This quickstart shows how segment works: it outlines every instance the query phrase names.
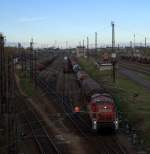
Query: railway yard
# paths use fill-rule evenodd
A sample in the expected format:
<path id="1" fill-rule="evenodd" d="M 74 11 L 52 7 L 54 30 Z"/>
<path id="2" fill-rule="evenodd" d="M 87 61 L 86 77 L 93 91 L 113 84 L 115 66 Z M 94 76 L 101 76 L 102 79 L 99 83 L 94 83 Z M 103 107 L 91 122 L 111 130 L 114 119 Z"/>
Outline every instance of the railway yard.
<path id="1" fill-rule="evenodd" d="M 108 71 L 100 71 L 98 65 L 95 66 L 95 57 L 79 58 L 74 54 L 63 51 L 47 51 L 43 50 L 36 53 L 36 59 L 34 54 L 27 51 L 22 53 L 21 55 L 17 55 L 13 60 L 17 58 L 17 62 L 13 64 L 13 69 L 9 72 L 14 74 L 10 77 L 14 82 L 12 87 L 8 84 L 15 100 L 13 106 L 8 110 L 15 108 L 15 112 L 11 118 L 15 119 L 13 127 L 9 127 L 16 131 L 10 131 L 14 139 L 9 140 L 8 144 L 6 140 L 7 146 L 0 147 L 0 152 L 5 154 L 5 151 L 29 154 L 99 154 L 149 154 L 149 102 L 149 91 L 150 87 L 149 68 L 149 64 L 142 64 L 138 62 L 126 61 L 126 59 L 119 59 L 116 76 L 117 81 L 114 85 L 112 78 L 112 70 Z M 11 66 L 9 62 L 8 68 Z M 144 106 L 141 105 L 142 102 Z"/>
<path id="2" fill-rule="evenodd" d="M 150 154 L 150 34 L 150 28 L 149 11 L 150 1 L 147 0 L 143 1 L 118 1 L 80 0 L 71 1 L 71 0 L 54 1 L 44 0 L 21 1 L 17 0 L 9 1 L 1 1 L 0 50 L 0 154 Z"/>
<path id="3" fill-rule="evenodd" d="M 148 89 L 150 89 L 150 80 L 149 76 L 150 74 L 150 70 L 149 65 L 145 66 L 142 66 L 136 63 L 128 63 L 128 64 L 124 62 L 122 62 L 119 64 L 120 68 L 119 72 L 122 74 L 126 75 L 127 76 L 132 80 L 136 82 L 144 87 Z"/>
<path id="4" fill-rule="evenodd" d="M 93 132 L 91 129 L 91 125 L 90 120 L 85 111 L 83 113 L 79 114 L 74 113 L 74 106 L 78 105 L 82 105 L 82 101 L 81 88 L 73 72 L 67 73 L 63 72 L 63 59 L 65 55 L 58 55 L 56 59 L 49 63 L 48 66 L 41 71 L 38 72 L 37 81 L 37 87 L 35 92 L 31 97 L 27 96 L 22 89 L 20 83 L 18 76 L 17 78 L 18 92 L 21 93 L 18 97 L 19 115 L 20 115 L 18 120 L 20 131 L 21 136 L 22 134 L 19 151 L 23 153 L 75 153 L 73 154 L 79 153 L 84 154 L 91 153 L 89 154 L 99 153 L 103 154 L 107 153 L 122 154 L 133 154 L 137 152 L 136 147 L 132 143 L 131 138 L 120 130 L 115 133 L 109 130 L 105 132 L 104 130 L 97 132 Z"/>

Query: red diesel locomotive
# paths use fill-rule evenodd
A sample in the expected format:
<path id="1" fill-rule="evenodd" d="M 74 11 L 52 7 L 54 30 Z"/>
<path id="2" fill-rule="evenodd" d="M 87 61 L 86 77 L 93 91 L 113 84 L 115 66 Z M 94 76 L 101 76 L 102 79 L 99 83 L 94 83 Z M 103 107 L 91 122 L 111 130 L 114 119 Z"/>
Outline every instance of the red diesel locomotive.
<path id="1" fill-rule="evenodd" d="M 118 118 L 117 111 L 113 97 L 109 94 L 105 92 L 103 88 L 101 88 L 99 84 L 95 81 L 94 80 L 89 78 L 82 81 L 82 86 L 83 96 L 85 97 L 85 101 L 88 113 L 92 123 L 92 129 L 97 130 L 104 127 L 111 128 L 115 130 L 119 129 L 118 128 Z"/>
<path id="2" fill-rule="evenodd" d="M 97 82 L 90 78 L 86 72 L 79 69 L 79 71 L 77 72 L 75 72 L 77 76 L 77 78 L 80 83 L 81 87 L 82 95 L 84 98 L 84 103 L 83 103 L 86 107 L 88 114 L 91 120 L 92 128 L 92 129 L 97 131 L 100 128 L 112 128 L 113 130 L 117 130 L 119 126 L 118 125 L 118 116 L 116 107 L 115 102 L 112 96 L 103 89 Z M 77 62 L 75 63 L 73 58 L 73 64 L 77 65 Z"/>

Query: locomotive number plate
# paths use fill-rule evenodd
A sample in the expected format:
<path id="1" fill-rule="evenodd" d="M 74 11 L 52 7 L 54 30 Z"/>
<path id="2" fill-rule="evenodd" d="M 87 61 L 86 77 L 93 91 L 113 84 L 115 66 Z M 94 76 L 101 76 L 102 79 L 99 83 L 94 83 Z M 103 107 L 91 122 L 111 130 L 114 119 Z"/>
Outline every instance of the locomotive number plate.
<path id="1" fill-rule="evenodd" d="M 101 109 L 100 112 L 112 112 L 112 110 L 110 109 Z"/>

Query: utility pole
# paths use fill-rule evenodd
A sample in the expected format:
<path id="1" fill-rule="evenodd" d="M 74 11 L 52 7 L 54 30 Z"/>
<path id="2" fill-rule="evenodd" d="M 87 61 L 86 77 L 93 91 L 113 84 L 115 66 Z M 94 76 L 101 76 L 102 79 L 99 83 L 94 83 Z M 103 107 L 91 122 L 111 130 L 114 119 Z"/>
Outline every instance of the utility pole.
<path id="1" fill-rule="evenodd" d="M 85 57 L 85 53 L 84 44 L 84 38 L 83 40 L 83 54 Z"/>
<path id="2" fill-rule="evenodd" d="M 21 52 L 21 43 L 18 43 L 18 54 L 20 58 L 21 62 L 21 70 L 23 73 L 24 69 L 24 54 L 22 50 Z"/>
<path id="3" fill-rule="evenodd" d="M 32 81 L 33 77 L 33 39 L 31 39 L 30 44 L 30 78 Z"/>
<path id="4" fill-rule="evenodd" d="M 97 32 L 95 32 L 95 52 L 97 55 Z"/>
<path id="5" fill-rule="evenodd" d="M 130 41 L 130 47 L 132 50 L 132 41 Z"/>
<path id="6" fill-rule="evenodd" d="M 111 22 L 112 30 L 112 58 L 113 72 L 113 82 L 116 82 L 116 53 L 114 47 L 115 49 L 115 31 L 114 26 L 115 28 L 114 22 Z"/>
<path id="7" fill-rule="evenodd" d="M 34 54 L 34 83 L 36 89 L 37 86 L 37 53 L 35 49 Z"/>
<path id="8" fill-rule="evenodd" d="M 134 35 L 134 53 L 135 51 L 135 33 Z"/>
<path id="9" fill-rule="evenodd" d="M 24 65 L 25 77 L 27 78 L 28 75 L 26 74 L 28 74 L 27 69 L 27 55 L 29 54 L 26 50 L 22 49 L 24 53 Z"/>
<path id="10" fill-rule="evenodd" d="M 89 50 L 89 37 L 87 37 L 87 50 Z"/>
<path id="11" fill-rule="evenodd" d="M 11 76 L 12 80 L 11 78 L 12 82 L 11 85 L 12 89 L 11 87 L 11 92 L 12 100 L 11 98 L 12 113 L 12 121 L 13 131 L 15 135 L 14 136 L 13 142 L 15 138 L 16 140 L 16 132 L 17 124 L 16 120 L 17 114 L 16 115 L 17 108 L 16 107 L 16 103 L 15 98 L 16 100 L 15 87 L 15 79 L 14 81 L 15 77 L 15 69 L 14 56 L 11 56 Z M 15 154 L 17 154 L 18 153 L 17 148 L 17 143 L 18 142 L 14 143 L 13 149 L 14 153 Z"/>
<path id="12" fill-rule="evenodd" d="M 16 154 L 17 152 L 17 148 L 16 150 L 17 146 L 15 145 L 18 143 L 14 143 L 14 140 L 16 140 L 16 133 L 15 129 L 16 125 L 15 116 L 16 116 L 15 111 L 16 113 L 15 95 L 15 89 L 14 85 L 15 87 L 14 80 L 15 80 L 14 73 L 14 60 L 13 56 L 9 56 L 7 59 L 7 116 L 8 114 L 7 118 L 8 124 L 7 130 L 8 128 L 8 141 L 9 145 L 12 145 L 8 147 L 8 154 Z"/>
<path id="13" fill-rule="evenodd" d="M 7 153 L 10 154 L 16 154 L 15 147 L 16 143 L 14 143 L 15 138 L 14 137 L 14 116 L 15 101 L 14 100 L 15 95 L 14 82 L 14 65 L 12 56 L 7 56 L 7 59 L 6 57 L 4 49 L 5 40 L 3 35 L 1 33 L 0 35 L 0 108 L 1 108 L 0 112 L 1 116 L 0 115 L 0 120 L 4 120 L 2 121 L 1 121 L 4 125 L 5 130 L 7 138 L 7 144 L 9 145 L 7 148 Z"/>
<path id="14" fill-rule="evenodd" d="M 87 36 L 87 54 L 89 57 L 89 38 Z"/>
<path id="15" fill-rule="evenodd" d="M 83 46 L 84 48 L 84 38 L 82 44 Z"/>
<path id="16" fill-rule="evenodd" d="M 120 49 L 120 44 L 118 42 L 118 52 Z"/>
<path id="17" fill-rule="evenodd" d="M 115 33 L 114 26 L 114 22 L 111 22 L 112 30 L 112 53 L 116 52 L 114 51 L 115 43 Z"/>
<path id="18" fill-rule="evenodd" d="M 37 62 L 36 55 L 36 51 L 33 50 L 33 46 L 34 42 L 33 41 L 33 37 L 30 42 L 30 78 L 34 83 L 35 88 L 37 85 L 37 78 L 36 77 L 37 73 L 37 69 L 36 60 Z"/>
<path id="19" fill-rule="evenodd" d="M 147 48 L 147 38 L 145 36 L 145 48 Z"/>
<path id="20" fill-rule="evenodd" d="M 0 35 L 0 101 L 1 105 L 0 103 L 1 111 L 0 110 L 1 114 L 2 116 L 5 112 L 6 110 L 6 77 L 5 62 L 4 47 L 4 37 L 1 33 Z"/>
<path id="21" fill-rule="evenodd" d="M 130 41 L 129 44 L 130 49 L 126 51 L 128 52 L 126 53 L 131 53 L 132 55 L 133 49 L 132 51 L 133 44 L 132 46 L 132 41 Z"/>
<path id="22" fill-rule="evenodd" d="M 68 49 L 68 41 L 66 41 L 66 49 Z"/>

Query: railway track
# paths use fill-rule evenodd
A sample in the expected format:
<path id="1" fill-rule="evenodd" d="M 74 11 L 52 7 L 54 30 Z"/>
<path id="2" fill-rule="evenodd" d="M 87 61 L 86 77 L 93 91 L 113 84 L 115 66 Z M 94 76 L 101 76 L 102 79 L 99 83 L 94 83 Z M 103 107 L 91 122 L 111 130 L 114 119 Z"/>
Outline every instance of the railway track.
<path id="1" fill-rule="evenodd" d="M 46 130 L 42 124 L 40 119 L 36 116 L 36 113 L 32 110 L 30 109 L 32 108 L 28 106 L 30 105 L 27 105 L 26 101 L 22 101 L 25 99 L 19 98 L 22 104 L 21 104 L 24 109 L 26 109 L 26 112 L 22 112 L 20 115 L 21 120 L 22 118 L 22 123 L 24 123 L 24 125 L 27 129 L 28 126 L 28 130 L 30 130 L 30 132 L 28 131 L 26 132 L 30 133 L 33 138 L 38 148 L 39 152 L 39 153 L 44 154 L 61 154 L 61 153 L 58 148 L 53 141 L 49 136 Z M 20 95 L 19 97 L 21 97 Z"/>
<path id="2" fill-rule="evenodd" d="M 148 75 L 150 75 L 150 68 L 148 67 L 133 63 L 128 63 L 120 62 L 119 65 L 119 67 L 127 68 L 127 69 L 135 71 L 141 73 Z"/>
<path id="3" fill-rule="evenodd" d="M 68 96 L 63 95 L 59 95 L 51 85 L 45 81 L 41 80 L 43 79 L 38 78 L 38 83 L 39 85 L 44 91 L 45 92 L 49 95 L 50 95 L 55 99 L 58 104 L 59 105 L 60 105 L 64 112 L 66 116 L 70 119 L 73 124 L 78 130 L 82 135 L 82 136 L 88 138 L 87 133 L 91 131 L 90 126 L 86 124 L 88 123 L 83 123 L 82 119 L 78 115 L 73 113 L 73 107 L 69 100 Z M 62 82 L 65 83 L 64 79 Z"/>
<path id="4" fill-rule="evenodd" d="M 120 144 L 118 142 L 114 142 L 114 140 L 110 137 L 107 138 L 109 139 L 104 139 L 104 137 L 100 136 L 92 136 L 91 131 L 91 127 L 89 123 L 83 119 L 80 115 L 76 114 L 73 113 L 73 109 L 71 104 L 67 96 L 61 96 L 56 93 L 54 89 L 44 81 L 38 78 L 38 80 L 40 87 L 46 89 L 43 91 L 47 91 L 47 94 L 51 95 L 55 100 L 57 97 L 57 102 L 62 106 L 64 111 L 67 116 L 71 121 L 76 128 L 84 138 L 90 142 L 93 141 L 95 144 L 94 149 L 95 147 L 96 153 L 101 154 L 128 154 L 128 153 L 124 147 Z"/>
<path id="5" fill-rule="evenodd" d="M 97 133 L 99 132 L 94 133 L 96 136 L 97 137 L 93 136 L 93 131 L 91 129 L 91 123 L 87 117 L 83 117 L 79 114 L 74 114 L 72 113 L 73 109 L 72 107 L 72 103 L 70 102 L 68 97 L 65 97 L 67 98 L 63 101 L 64 109 L 65 107 L 65 112 L 70 113 L 70 117 L 74 124 L 84 137 L 90 142 L 94 139 L 95 140 L 94 142 L 96 146 L 95 147 L 97 153 L 102 154 L 108 153 L 113 154 L 128 154 L 129 152 L 127 151 L 123 145 L 116 141 L 116 137 L 114 136 L 102 136 L 98 134 Z M 68 89 L 68 94 L 70 97 L 71 90 L 72 89 Z M 66 79 L 67 83 L 69 82 L 67 77 Z M 66 83 L 65 81 L 62 83 Z M 98 148 L 101 147 L 100 149 Z M 86 114 L 85 112 L 84 114 Z"/>
<path id="6" fill-rule="evenodd" d="M 50 96 L 50 99 L 54 99 L 57 104 L 62 108 L 65 114 L 71 122 L 79 134 L 89 143 L 91 143 L 91 146 L 93 150 L 93 152 L 100 154 L 131 154 L 122 143 L 120 143 L 115 134 L 107 135 L 106 136 L 98 133 L 99 134 L 91 132 L 91 125 L 89 120 L 87 123 L 87 119 L 79 114 L 74 114 L 73 111 L 73 106 L 71 100 L 70 102 L 70 98 L 72 99 L 73 92 L 74 92 L 73 88 L 77 88 L 70 84 L 69 82 L 72 82 L 73 79 L 70 79 L 72 81 L 69 81 L 70 76 L 68 75 L 70 74 L 64 74 L 63 75 L 61 61 L 57 60 L 59 62 L 55 62 L 55 64 L 46 70 L 47 74 L 47 80 L 46 81 L 42 78 L 38 77 L 38 83 L 42 90 L 49 96 Z M 56 87 L 58 86 L 62 87 L 61 93 L 58 92 Z M 55 76 L 55 78 L 51 77 L 48 77 L 50 75 Z M 68 83 L 69 83 L 69 88 L 67 87 Z M 50 71 L 53 73 L 48 73 Z M 57 77 L 60 76 L 60 78 Z M 60 80 L 60 82 L 57 81 Z"/>

